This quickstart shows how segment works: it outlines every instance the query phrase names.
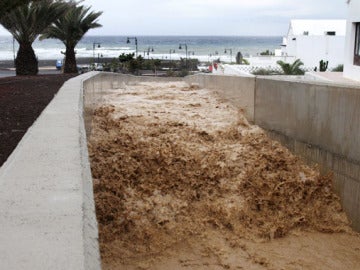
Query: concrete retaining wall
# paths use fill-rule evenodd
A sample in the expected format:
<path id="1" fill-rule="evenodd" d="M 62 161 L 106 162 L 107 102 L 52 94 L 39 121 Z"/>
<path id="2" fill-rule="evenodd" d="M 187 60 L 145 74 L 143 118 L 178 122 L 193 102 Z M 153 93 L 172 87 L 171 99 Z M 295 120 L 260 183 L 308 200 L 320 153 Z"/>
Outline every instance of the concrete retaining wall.
<path id="1" fill-rule="evenodd" d="M 168 78 L 140 77 L 107 73 L 90 72 L 67 81 L 25 135 L 9 158 L 0 169 L 0 269 L 18 270 L 29 269 L 40 269 L 97 270 L 101 269 L 100 256 L 98 242 L 98 230 L 94 204 L 92 179 L 88 155 L 86 130 L 90 130 L 90 123 L 93 110 L 99 103 L 103 94 L 109 89 L 115 88 L 124 83 L 129 84 L 142 81 L 168 81 Z M 183 80 L 178 77 L 171 80 Z"/>
<path id="2" fill-rule="evenodd" d="M 234 105 L 244 110 L 245 115 L 249 121 L 254 122 L 254 100 L 255 78 L 254 76 L 245 77 L 235 76 L 218 76 L 202 74 L 200 75 L 189 76 L 185 78 L 185 81 L 189 83 L 198 83 L 202 87 L 213 90 L 219 93 L 221 97 L 227 100 Z"/>
<path id="3" fill-rule="evenodd" d="M 360 231 L 360 141 L 359 137 L 360 131 L 360 87 L 352 87 L 348 85 L 335 85 L 330 83 L 296 81 L 282 78 L 226 76 L 202 75 L 196 75 L 185 78 L 188 83 L 198 83 L 202 86 L 214 90 L 238 107 L 244 109 L 248 119 L 266 130 L 271 137 L 280 141 L 296 154 L 301 156 L 310 163 L 319 164 L 322 172 L 334 172 L 334 186 L 342 201 L 343 206 L 351 220 L 354 228 Z"/>
<path id="4" fill-rule="evenodd" d="M 93 196 L 92 181 L 87 150 L 87 145 L 82 110 L 83 106 L 82 91 L 82 81 L 95 74 L 86 74 L 70 80 L 64 84 L 58 93 L 25 135 L 9 158 L 0 169 L 0 269 L 18 270 L 29 269 L 55 269 L 96 270 L 100 269 L 100 260 L 98 244 L 98 235 Z"/>
<path id="5" fill-rule="evenodd" d="M 93 110 L 98 106 L 104 93 L 110 89 L 115 89 L 128 84 L 143 82 L 148 82 L 152 81 L 157 82 L 164 82 L 169 81 L 169 78 L 161 77 L 143 77 L 113 73 L 109 73 L 101 72 L 85 80 L 83 84 L 84 90 L 84 115 L 86 130 L 87 134 L 89 134 L 91 127 L 91 122 Z M 183 78 L 171 78 L 171 81 L 183 81 Z"/>
<path id="6" fill-rule="evenodd" d="M 337 192 L 341 196 L 343 206 L 352 221 L 354 228 L 360 231 L 360 141 L 359 137 L 360 131 L 360 87 L 353 87 L 329 84 L 284 81 L 261 78 L 257 78 L 255 93 L 255 123 L 268 131 L 271 136 L 285 144 L 295 153 L 303 157 L 311 163 L 319 164 L 323 172 L 334 172 L 334 185 Z"/>

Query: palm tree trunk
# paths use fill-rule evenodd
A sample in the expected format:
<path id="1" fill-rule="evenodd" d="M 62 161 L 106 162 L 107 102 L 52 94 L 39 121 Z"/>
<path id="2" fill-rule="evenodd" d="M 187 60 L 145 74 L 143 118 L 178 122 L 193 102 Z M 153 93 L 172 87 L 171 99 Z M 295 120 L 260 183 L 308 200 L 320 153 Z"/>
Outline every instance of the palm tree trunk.
<path id="1" fill-rule="evenodd" d="M 30 42 L 21 42 L 19 46 L 19 48 L 15 62 L 16 70 L 16 75 L 37 75 L 38 73 L 38 61 L 35 55 L 35 53 Z"/>
<path id="2" fill-rule="evenodd" d="M 76 61 L 75 52 L 75 48 L 70 46 L 66 48 L 65 59 L 64 69 L 64 73 L 78 73 Z"/>

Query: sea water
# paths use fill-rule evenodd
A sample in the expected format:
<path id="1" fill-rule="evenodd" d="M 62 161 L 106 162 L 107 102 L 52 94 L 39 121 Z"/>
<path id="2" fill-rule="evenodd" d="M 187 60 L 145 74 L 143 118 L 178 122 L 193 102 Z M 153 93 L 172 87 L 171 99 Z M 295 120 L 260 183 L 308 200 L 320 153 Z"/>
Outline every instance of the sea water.
<path id="1" fill-rule="evenodd" d="M 137 54 L 145 58 L 164 59 L 178 59 L 186 57 L 186 50 L 188 58 L 197 58 L 201 61 L 211 61 L 220 58 L 221 61 L 226 62 L 235 61 L 236 53 L 241 52 L 244 57 L 249 57 L 258 55 L 262 52 L 268 50 L 273 51 L 279 48 L 283 37 L 277 36 L 271 36 L 267 37 L 259 36 L 135 36 L 130 36 L 128 41 L 128 36 L 85 36 L 78 44 L 76 48 L 77 57 L 88 57 L 98 59 L 103 58 L 116 58 L 123 53 L 136 53 L 135 37 L 137 42 Z M 53 39 L 49 39 L 41 41 L 37 40 L 32 45 L 39 60 L 60 59 L 64 57 L 65 46 L 59 40 Z M 17 42 L 10 36 L 0 36 L 0 60 L 13 60 L 18 48 Z"/>

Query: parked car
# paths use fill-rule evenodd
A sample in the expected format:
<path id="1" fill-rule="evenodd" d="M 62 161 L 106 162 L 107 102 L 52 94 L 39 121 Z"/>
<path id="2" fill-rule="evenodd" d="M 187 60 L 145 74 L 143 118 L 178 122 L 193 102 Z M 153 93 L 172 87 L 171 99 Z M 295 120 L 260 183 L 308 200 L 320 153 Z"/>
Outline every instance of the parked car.
<path id="1" fill-rule="evenodd" d="M 63 63 L 63 61 L 61 60 L 56 60 L 56 65 L 55 65 L 57 70 L 61 70 Z"/>
<path id="2" fill-rule="evenodd" d="M 89 71 L 90 70 L 90 66 L 88 65 L 77 65 L 78 72 L 81 74 L 82 74 Z"/>
<path id="3" fill-rule="evenodd" d="M 95 70 L 98 71 L 103 71 L 104 67 L 103 68 L 103 64 L 99 63 L 95 63 Z"/>
<path id="4" fill-rule="evenodd" d="M 101 71 L 105 70 L 104 69 L 104 68 L 103 64 L 99 63 L 94 63 L 90 65 L 90 70 Z"/>

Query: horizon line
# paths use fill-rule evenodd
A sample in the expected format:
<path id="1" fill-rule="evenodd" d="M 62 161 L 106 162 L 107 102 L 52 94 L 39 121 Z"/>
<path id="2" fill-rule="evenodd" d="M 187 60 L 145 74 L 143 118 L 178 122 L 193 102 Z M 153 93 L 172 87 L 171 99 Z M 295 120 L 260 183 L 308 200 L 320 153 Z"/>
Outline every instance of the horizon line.
<path id="1" fill-rule="evenodd" d="M 118 37 L 116 36 L 125 37 L 133 36 L 140 37 L 281 37 L 285 35 L 268 35 L 262 34 L 264 35 L 248 34 L 241 35 L 239 34 L 226 35 L 206 34 L 193 34 L 189 35 L 179 34 L 166 34 L 168 35 L 160 34 L 117 34 L 119 35 L 113 34 L 91 34 L 87 35 L 84 35 L 84 37 L 102 36 L 113 37 Z M 0 37 L 10 37 L 13 35 L 9 34 L 0 34 Z"/>

